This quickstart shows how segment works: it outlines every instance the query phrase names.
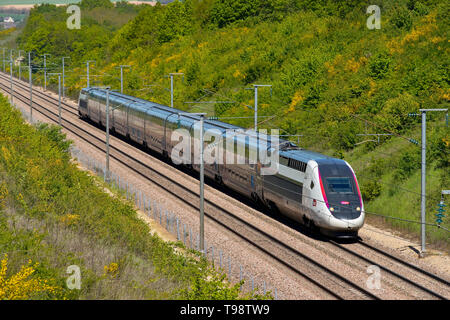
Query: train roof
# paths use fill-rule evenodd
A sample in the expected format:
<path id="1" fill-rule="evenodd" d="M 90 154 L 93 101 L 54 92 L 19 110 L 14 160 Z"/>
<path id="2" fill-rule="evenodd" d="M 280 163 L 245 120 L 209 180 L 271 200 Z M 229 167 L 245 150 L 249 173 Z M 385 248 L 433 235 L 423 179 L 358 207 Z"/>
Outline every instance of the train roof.
<path id="1" fill-rule="evenodd" d="M 194 114 L 190 115 L 186 111 L 174 108 L 154 102 L 131 96 L 113 91 L 110 91 L 110 96 L 112 100 L 115 97 L 130 100 L 135 102 L 136 104 L 133 105 L 133 109 L 145 112 L 150 108 L 155 108 L 172 114 L 176 114 L 181 113 L 181 116 L 193 119 L 200 120 L 200 116 Z M 211 120 L 205 119 L 205 126 L 210 125 L 216 126 L 220 127 L 225 130 L 234 130 L 245 129 L 240 127 L 227 123 L 216 120 Z M 90 88 L 83 88 L 82 90 L 89 92 L 93 91 L 97 94 L 102 96 L 106 96 L 105 90 L 101 88 L 92 87 Z"/>
<path id="2" fill-rule="evenodd" d="M 150 101 L 135 97 L 119 93 L 120 92 L 110 91 L 110 100 L 114 101 L 114 98 L 124 99 L 134 101 L 134 105 L 132 102 L 130 105 L 135 110 L 146 113 L 148 112 L 150 108 L 155 108 L 173 115 L 182 114 L 181 117 L 189 118 L 191 119 L 200 120 L 200 116 L 194 114 L 190 115 L 189 112 L 167 106 Z M 231 130 L 235 131 L 242 130 L 246 131 L 246 129 L 244 128 L 227 123 L 217 120 L 213 120 L 205 119 L 205 129 L 213 127 L 219 128 L 223 130 Z M 106 97 L 106 91 L 102 88 L 91 87 L 81 89 L 90 93 L 94 93 L 103 97 Z M 252 129 L 249 134 L 257 134 Z M 280 143 L 283 142 L 287 142 L 286 140 L 280 139 Z M 261 133 L 258 134 L 261 136 Z"/>
<path id="3" fill-rule="evenodd" d="M 333 163 L 344 161 L 339 159 L 334 158 L 312 151 L 302 149 L 289 141 L 280 138 L 279 143 L 288 147 L 280 150 L 280 155 L 307 163 L 310 160 L 314 160 L 320 164 Z M 156 108 L 162 111 L 175 115 L 182 112 L 182 117 L 198 120 L 200 120 L 200 116 L 194 114 L 190 115 L 188 112 L 139 98 L 119 93 L 120 92 L 110 91 L 110 95 L 111 99 L 117 98 L 134 101 L 132 108 L 145 113 L 149 112 L 150 108 Z M 211 120 L 205 119 L 205 128 L 212 127 L 218 127 L 223 130 L 247 130 L 244 128 L 217 120 Z M 101 88 L 92 87 L 81 89 L 91 93 L 93 90 L 97 95 L 106 96 L 105 90 Z M 250 130 L 249 135 L 257 135 L 255 131 Z"/>
<path id="4" fill-rule="evenodd" d="M 301 149 L 295 149 L 291 150 L 284 150 L 280 151 L 280 155 L 283 156 L 307 163 L 308 161 L 312 160 L 316 161 L 320 165 L 329 165 L 346 164 L 345 160 L 343 160 L 324 155 L 323 154 L 312 151 Z"/>

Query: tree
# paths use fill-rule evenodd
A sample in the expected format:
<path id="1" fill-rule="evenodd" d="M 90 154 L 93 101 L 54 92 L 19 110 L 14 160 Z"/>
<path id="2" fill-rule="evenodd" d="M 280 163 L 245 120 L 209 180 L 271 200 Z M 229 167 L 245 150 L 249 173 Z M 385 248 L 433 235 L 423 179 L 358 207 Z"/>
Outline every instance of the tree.
<path id="1" fill-rule="evenodd" d="M 113 3 L 109 0 L 82 0 L 80 4 L 80 7 L 84 9 L 91 9 L 100 7 L 101 8 L 112 8 L 114 7 Z"/>

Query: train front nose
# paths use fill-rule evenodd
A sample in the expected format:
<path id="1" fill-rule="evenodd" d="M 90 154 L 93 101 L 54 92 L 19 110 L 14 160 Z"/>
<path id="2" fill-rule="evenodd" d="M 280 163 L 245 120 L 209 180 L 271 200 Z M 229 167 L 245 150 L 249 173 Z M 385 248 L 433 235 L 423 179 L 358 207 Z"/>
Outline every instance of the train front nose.
<path id="1" fill-rule="evenodd" d="M 322 193 L 326 203 L 329 215 L 329 221 L 328 230 L 344 234 L 351 233 L 356 233 L 362 226 L 364 222 L 364 216 L 362 200 L 356 178 L 349 166 L 345 163 L 333 163 L 319 166 L 319 178 L 321 182 Z"/>
<path id="2" fill-rule="evenodd" d="M 331 204 L 329 209 L 331 213 L 336 219 L 347 220 L 354 220 L 360 217 L 362 209 L 359 201 L 350 201 L 342 200 L 340 201 L 336 201 L 335 203 Z"/>

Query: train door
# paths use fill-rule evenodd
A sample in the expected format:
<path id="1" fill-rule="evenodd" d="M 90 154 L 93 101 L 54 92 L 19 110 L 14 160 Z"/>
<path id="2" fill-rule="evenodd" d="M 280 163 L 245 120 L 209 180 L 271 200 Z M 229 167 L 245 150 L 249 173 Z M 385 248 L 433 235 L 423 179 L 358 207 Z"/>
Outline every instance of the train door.
<path id="1" fill-rule="evenodd" d="M 125 136 L 127 133 L 127 118 L 128 108 L 125 103 L 119 100 L 113 104 L 112 105 L 114 109 L 113 112 L 113 126 L 116 131 L 121 134 Z"/>
<path id="2" fill-rule="evenodd" d="M 317 199 L 314 198 L 317 188 L 320 188 L 320 181 L 315 181 L 313 172 L 315 167 L 317 166 L 314 161 L 309 161 L 306 167 L 304 174 L 304 180 L 302 192 L 301 206 L 301 210 L 309 219 L 313 219 L 312 214 L 312 210 L 314 206 L 317 206 Z"/>
<path id="3" fill-rule="evenodd" d="M 263 177 L 261 174 L 261 165 L 258 159 L 258 142 L 251 141 L 250 137 L 247 137 L 246 144 L 246 159 L 248 163 L 249 185 L 252 194 L 262 200 L 264 199 L 263 194 Z"/>
<path id="4" fill-rule="evenodd" d="M 205 174 L 216 181 L 221 182 L 221 176 L 220 167 L 221 159 L 219 159 L 222 152 L 221 147 L 224 131 L 216 128 L 207 123 L 205 126 L 205 141 L 204 145 L 205 155 Z M 212 134 L 206 134 L 209 129 L 220 130 L 215 132 L 209 131 Z"/>
<path id="5" fill-rule="evenodd" d="M 99 101 L 98 97 L 94 96 L 89 101 L 90 105 L 89 106 L 89 116 L 91 120 L 95 122 L 99 122 L 99 116 L 98 112 L 99 108 Z"/>
<path id="6" fill-rule="evenodd" d="M 163 133 L 161 141 L 161 147 L 163 151 L 163 155 L 164 154 L 167 156 L 169 156 L 169 146 L 171 145 L 171 141 L 167 142 L 170 138 L 168 140 L 166 135 L 171 134 L 172 131 L 170 127 L 170 123 L 168 120 L 168 118 L 176 114 L 174 113 L 170 113 L 164 118 L 163 127 Z"/>

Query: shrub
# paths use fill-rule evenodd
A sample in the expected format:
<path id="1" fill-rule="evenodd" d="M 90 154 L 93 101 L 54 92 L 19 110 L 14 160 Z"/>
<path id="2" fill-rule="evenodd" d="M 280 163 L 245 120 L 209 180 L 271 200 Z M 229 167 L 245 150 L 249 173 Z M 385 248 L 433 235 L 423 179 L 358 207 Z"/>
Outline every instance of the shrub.
<path id="1" fill-rule="evenodd" d="M 370 76 L 375 79 L 380 79 L 385 78 L 389 70 L 390 64 L 391 66 L 391 58 L 386 54 L 377 54 L 379 55 L 375 58 L 371 59 L 369 63 Z"/>
<path id="2" fill-rule="evenodd" d="M 345 122 L 341 123 L 339 122 L 333 125 L 333 129 L 331 135 L 331 144 L 338 150 L 349 150 L 353 148 L 356 141 L 356 133 L 358 132 L 358 128 L 349 122 Z"/>
<path id="3" fill-rule="evenodd" d="M 7 278 L 8 262 L 8 257 L 6 253 L 0 263 L 0 300 L 26 300 L 47 294 L 53 296 L 59 292 L 62 289 L 55 286 L 50 285 L 48 281 L 34 276 L 38 263 L 33 264 L 30 260 L 27 265 L 22 266 L 19 272 L 8 277 Z"/>
<path id="4" fill-rule="evenodd" d="M 400 95 L 395 98 L 390 99 L 386 101 L 381 111 L 376 118 L 383 128 L 390 131 L 394 131 L 398 132 L 403 131 L 415 122 L 415 118 L 410 116 L 409 117 L 409 113 L 417 112 L 419 108 L 419 104 L 413 96 L 407 93 L 405 93 Z"/>
<path id="5" fill-rule="evenodd" d="M 102 8 L 113 8 L 114 6 L 114 4 L 109 0 L 82 0 L 80 4 L 80 7 L 84 9 Z"/>
<path id="6" fill-rule="evenodd" d="M 425 15 L 429 13 L 429 9 L 426 5 L 419 1 L 415 0 L 408 0 L 407 4 L 407 8 L 412 11 L 421 16 Z"/>
<path id="7" fill-rule="evenodd" d="M 400 181 L 404 180 L 410 177 L 413 172 L 420 167 L 420 162 L 421 164 L 420 157 L 419 148 L 415 149 L 417 150 L 411 151 L 407 151 L 402 155 L 397 164 L 397 168 L 394 172 L 394 179 Z"/>
<path id="8" fill-rule="evenodd" d="M 361 191 L 364 201 L 371 201 L 378 197 L 381 193 L 381 186 L 379 182 L 377 181 L 372 180 L 368 182 L 361 185 Z"/>
<path id="9" fill-rule="evenodd" d="M 410 11 L 403 7 L 398 7 L 395 11 L 391 19 L 391 21 L 396 28 L 400 29 L 404 29 L 409 31 L 411 28 L 413 23 Z"/>

